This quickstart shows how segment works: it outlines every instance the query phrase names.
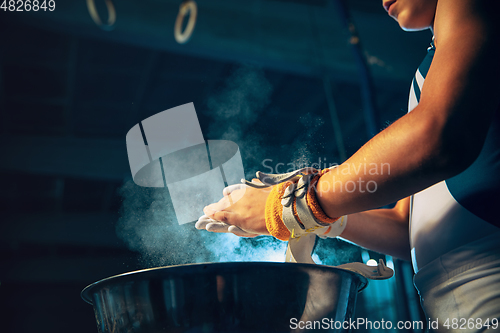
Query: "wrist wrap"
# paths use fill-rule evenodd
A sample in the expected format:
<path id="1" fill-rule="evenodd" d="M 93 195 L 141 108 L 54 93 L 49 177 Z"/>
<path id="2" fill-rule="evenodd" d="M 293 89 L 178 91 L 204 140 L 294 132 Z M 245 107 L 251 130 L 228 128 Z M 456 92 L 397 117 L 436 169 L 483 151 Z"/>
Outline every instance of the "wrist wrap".
<path id="1" fill-rule="evenodd" d="M 267 198 L 265 212 L 266 226 L 270 234 L 279 239 L 286 241 L 292 239 L 297 239 L 306 234 L 315 234 L 323 238 L 330 237 L 335 237 L 341 234 L 345 227 L 347 220 L 347 216 L 332 218 L 328 217 L 321 208 L 316 197 L 316 183 L 323 174 L 327 173 L 331 169 L 326 169 L 321 171 L 311 168 L 304 168 L 289 173 L 276 175 L 257 172 L 257 178 L 264 184 L 257 184 L 244 181 L 249 186 L 261 188 L 275 185 Z"/>

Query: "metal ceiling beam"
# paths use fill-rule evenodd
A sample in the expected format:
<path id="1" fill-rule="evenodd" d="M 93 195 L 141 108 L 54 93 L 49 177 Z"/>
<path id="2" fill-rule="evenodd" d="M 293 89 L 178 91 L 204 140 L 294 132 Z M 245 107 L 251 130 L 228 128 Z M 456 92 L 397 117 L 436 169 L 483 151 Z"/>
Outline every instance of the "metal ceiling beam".
<path id="1" fill-rule="evenodd" d="M 198 18 L 192 38 L 188 43 L 180 45 L 175 42 L 173 35 L 173 28 L 181 1 L 177 0 L 136 2 L 132 0 L 119 1 L 116 7 L 117 20 L 113 31 L 105 31 L 97 27 L 90 17 L 84 1 L 74 2 L 60 2 L 56 11 L 44 13 L 24 13 L 20 15 L 9 13 L 0 13 L 0 18 L 8 20 L 12 24 L 26 24 L 93 39 L 100 39 L 171 52 L 232 62 L 255 62 L 267 68 L 321 78 L 326 72 L 335 80 L 356 81 L 356 66 L 352 58 L 350 49 L 345 40 L 340 20 L 329 11 L 322 11 L 315 22 L 322 39 L 329 42 L 324 44 L 325 64 L 324 69 L 318 67 L 311 54 L 311 32 L 306 14 L 309 4 L 293 1 L 225 1 L 221 0 L 207 1 L 198 1 Z M 363 20 L 357 21 L 362 38 L 377 39 L 376 49 L 367 49 L 368 53 L 381 61 L 377 63 L 390 63 L 391 67 L 373 65 L 374 76 L 381 79 L 407 80 L 413 73 L 413 63 L 411 69 L 403 56 L 408 50 L 392 46 L 400 45 L 403 38 L 394 24 L 380 6 L 378 11 L 373 12 L 369 10 L 361 12 Z M 356 0 L 349 3 L 362 4 L 356 7 L 365 8 L 366 1 Z M 406 46 L 417 51 L 419 46 L 408 42 Z M 413 34 L 409 37 L 405 35 L 404 40 L 418 35 Z"/>
<path id="2" fill-rule="evenodd" d="M 14 215 L 5 215 L 1 216 L 2 223 L 0 225 L 0 243 L 5 244 L 41 244 L 64 245 L 72 246 L 109 248 L 120 249 L 126 249 L 125 245 L 116 237 L 115 224 L 119 217 L 117 213 L 72 213 L 50 214 L 33 214 L 21 213 Z"/>
<path id="3" fill-rule="evenodd" d="M 21 283 L 79 283 L 83 287 L 104 278 L 130 271 L 130 267 L 127 263 L 132 264 L 131 255 L 112 255 L 104 256 L 103 254 L 94 256 L 72 256 L 60 257 L 54 256 L 50 257 L 26 258 L 5 258 L 0 263 L 0 267 L 2 283 L 6 285 L 10 282 Z"/>
<path id="4" fill-rule="evenodd" d="M 0 170 L 4 171 L 61 176 L 102 180 L 121 181 L 131 175 L 127 156 L 125 140 L 109 139 L 39 137 L 3 137 L 0 141 Z"/>

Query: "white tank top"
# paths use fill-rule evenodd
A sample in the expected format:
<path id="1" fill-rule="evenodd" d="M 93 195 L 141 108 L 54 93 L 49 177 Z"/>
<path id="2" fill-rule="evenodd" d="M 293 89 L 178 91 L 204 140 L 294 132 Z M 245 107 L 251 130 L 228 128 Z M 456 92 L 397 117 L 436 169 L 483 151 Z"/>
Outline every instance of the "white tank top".
<path id="1" fill-rule="evenodd" d="M 446 181 L 442 181 L 412 196 L 410 207 L 410 240 L 412 263 L 415 271 L 446 253 L 456 248 L 500 230 L 498 228 L 482 219 L 461 205 L 450 192 Z M 416 107 L 420 98 L 420 92 L 422 88 L 436 48 L 432 44 L 427 55 L 417 71 L 411 85 L 408 108 L 410 113 Z"/>

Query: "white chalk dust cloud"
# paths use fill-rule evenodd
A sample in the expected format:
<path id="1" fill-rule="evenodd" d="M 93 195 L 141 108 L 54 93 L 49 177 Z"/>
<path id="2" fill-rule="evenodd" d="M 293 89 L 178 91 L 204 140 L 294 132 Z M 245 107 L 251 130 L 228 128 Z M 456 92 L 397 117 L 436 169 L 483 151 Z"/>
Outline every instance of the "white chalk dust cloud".
<path id="1" fill-rule="evenodd" d="M 141 254 L 143 258 L 141 264 L 145 267 L 154 267 L 190 263 L 240 261 L 269 261 L 284 262 L 286 243 L 271 237 L 241 238 L 231 234 L 219 234 L 196 230 L 193 223 L 179 225 L 167 188 L 150 188 L 137 186 L 131 179 L 125 183 L 120 190 L 122 201 L 121 214 L 116 230 L 119 237 L 128 248 Z M 207 99 L 206 106 L 210 120 L 204 139 L 217 140 L 229 140 L 238 144 L 245 167 L 245 177 L 250 180 L 258 169 L 262 169 L 262 161 L 275 152 L 267 151 L 265 138 L 254 129 L 265 114 L 266 108 L 270 107 L 273 88 L 262 69 L 249 66 L 243 66 L 238 68 L 227 78 L 222 87 Z M 319 116 L 304 114 L 297 119 L 303 126 L 303 131 L 296 136 L 293 142 L 283 144 L 281 151 L 288 152 L 288 160 L 299 167 L 309 165 L 313 159 L 310 153 L 312 147 L 317 148 L 324 139 L 317 136 L 318 128 L 324 124 L 324 120 Z M 319 241 L 313 258 L 318 263 L 334 265 L 350 261 L 353 254 L 352 250 L 343 246 L 338 240 Z M 187 200 L 206 200 L 192 189 L 183 194 Z"/>
<path id="2" fill-rule="evenodd" d="M 117 225 L 117 233 L 128 248 L 141 254 L 143 258 L 143 265 L 150 267 L 187 263 L 231 261 L 284 261 L 285 243 L 270 237 L 259 237 L 251 239 L 241 238 L 231 234 L 217 234 L 196 230 L 193 223 L 178 225 L 176 216 L 167 188 L 150 188 L 137 186 L 131 181 L 127 181 L 119 191 L 122 198 L 121 217 Z M 260 160 L 262 141 L 258 135 L 247 134 L 256 123 L 270 101 L 272 88 L 261 69 L 244 66 L 237 69 L 229 76 L 220 90 L 208 98 L 207 106 L 211 120 L 205 139 L 229 140 L 238 143 L 240 149 L 249 159 Z M 185 189 L 182 195 L 193 203 L 193 207 L 200 206 L 198 201 L 207 199 L 191 187 Z M 169 166 L 184 166 L 183 161 L 169 160 Z M 203 202 L 207 205 L 213 202 Z M 204 213 L 199 211 L 200 216 Z"/>

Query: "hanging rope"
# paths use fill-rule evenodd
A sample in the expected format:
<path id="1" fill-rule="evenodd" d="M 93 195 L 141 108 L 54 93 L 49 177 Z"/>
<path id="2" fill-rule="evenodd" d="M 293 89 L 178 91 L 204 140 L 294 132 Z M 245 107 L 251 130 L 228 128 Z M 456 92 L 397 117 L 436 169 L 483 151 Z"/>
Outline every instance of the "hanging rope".
<path id="1" fill-rule="evenodd" d="M 336 0 L 334 2 L 340 14 L 340 18 L 349 35 L 349 41 L 359 72 L 360 86 L 362 95 L 363 109 L 366 125 L 366 131 L 369 139 L 377 134 L 378 123 L 375 98 L 373 84 L 370 70 L 362 49 L 359 36 L 355 25 L 350 15 L 350 13 L 346 5 L 345 0 Z"/>
<path id="2" fill-rule="evenodd" d="M 328 73 L 322 44 L 319 36 L 319 29 L 316 23 L 317 19 L 316 20 L 315 12 L 312 6 L 309 6 L 309 21 L 312 34 L 313 48 L 317 64 L 324 75 L 322 77 L 323 86 L 326 100 L 332 123 L 334 136 L 337 150 L 339 155 L 341 163 L 348 159 L 347 158 L 346 151 L 339 118 L 333 95 L 333 90 L 329 74 Z"/>

